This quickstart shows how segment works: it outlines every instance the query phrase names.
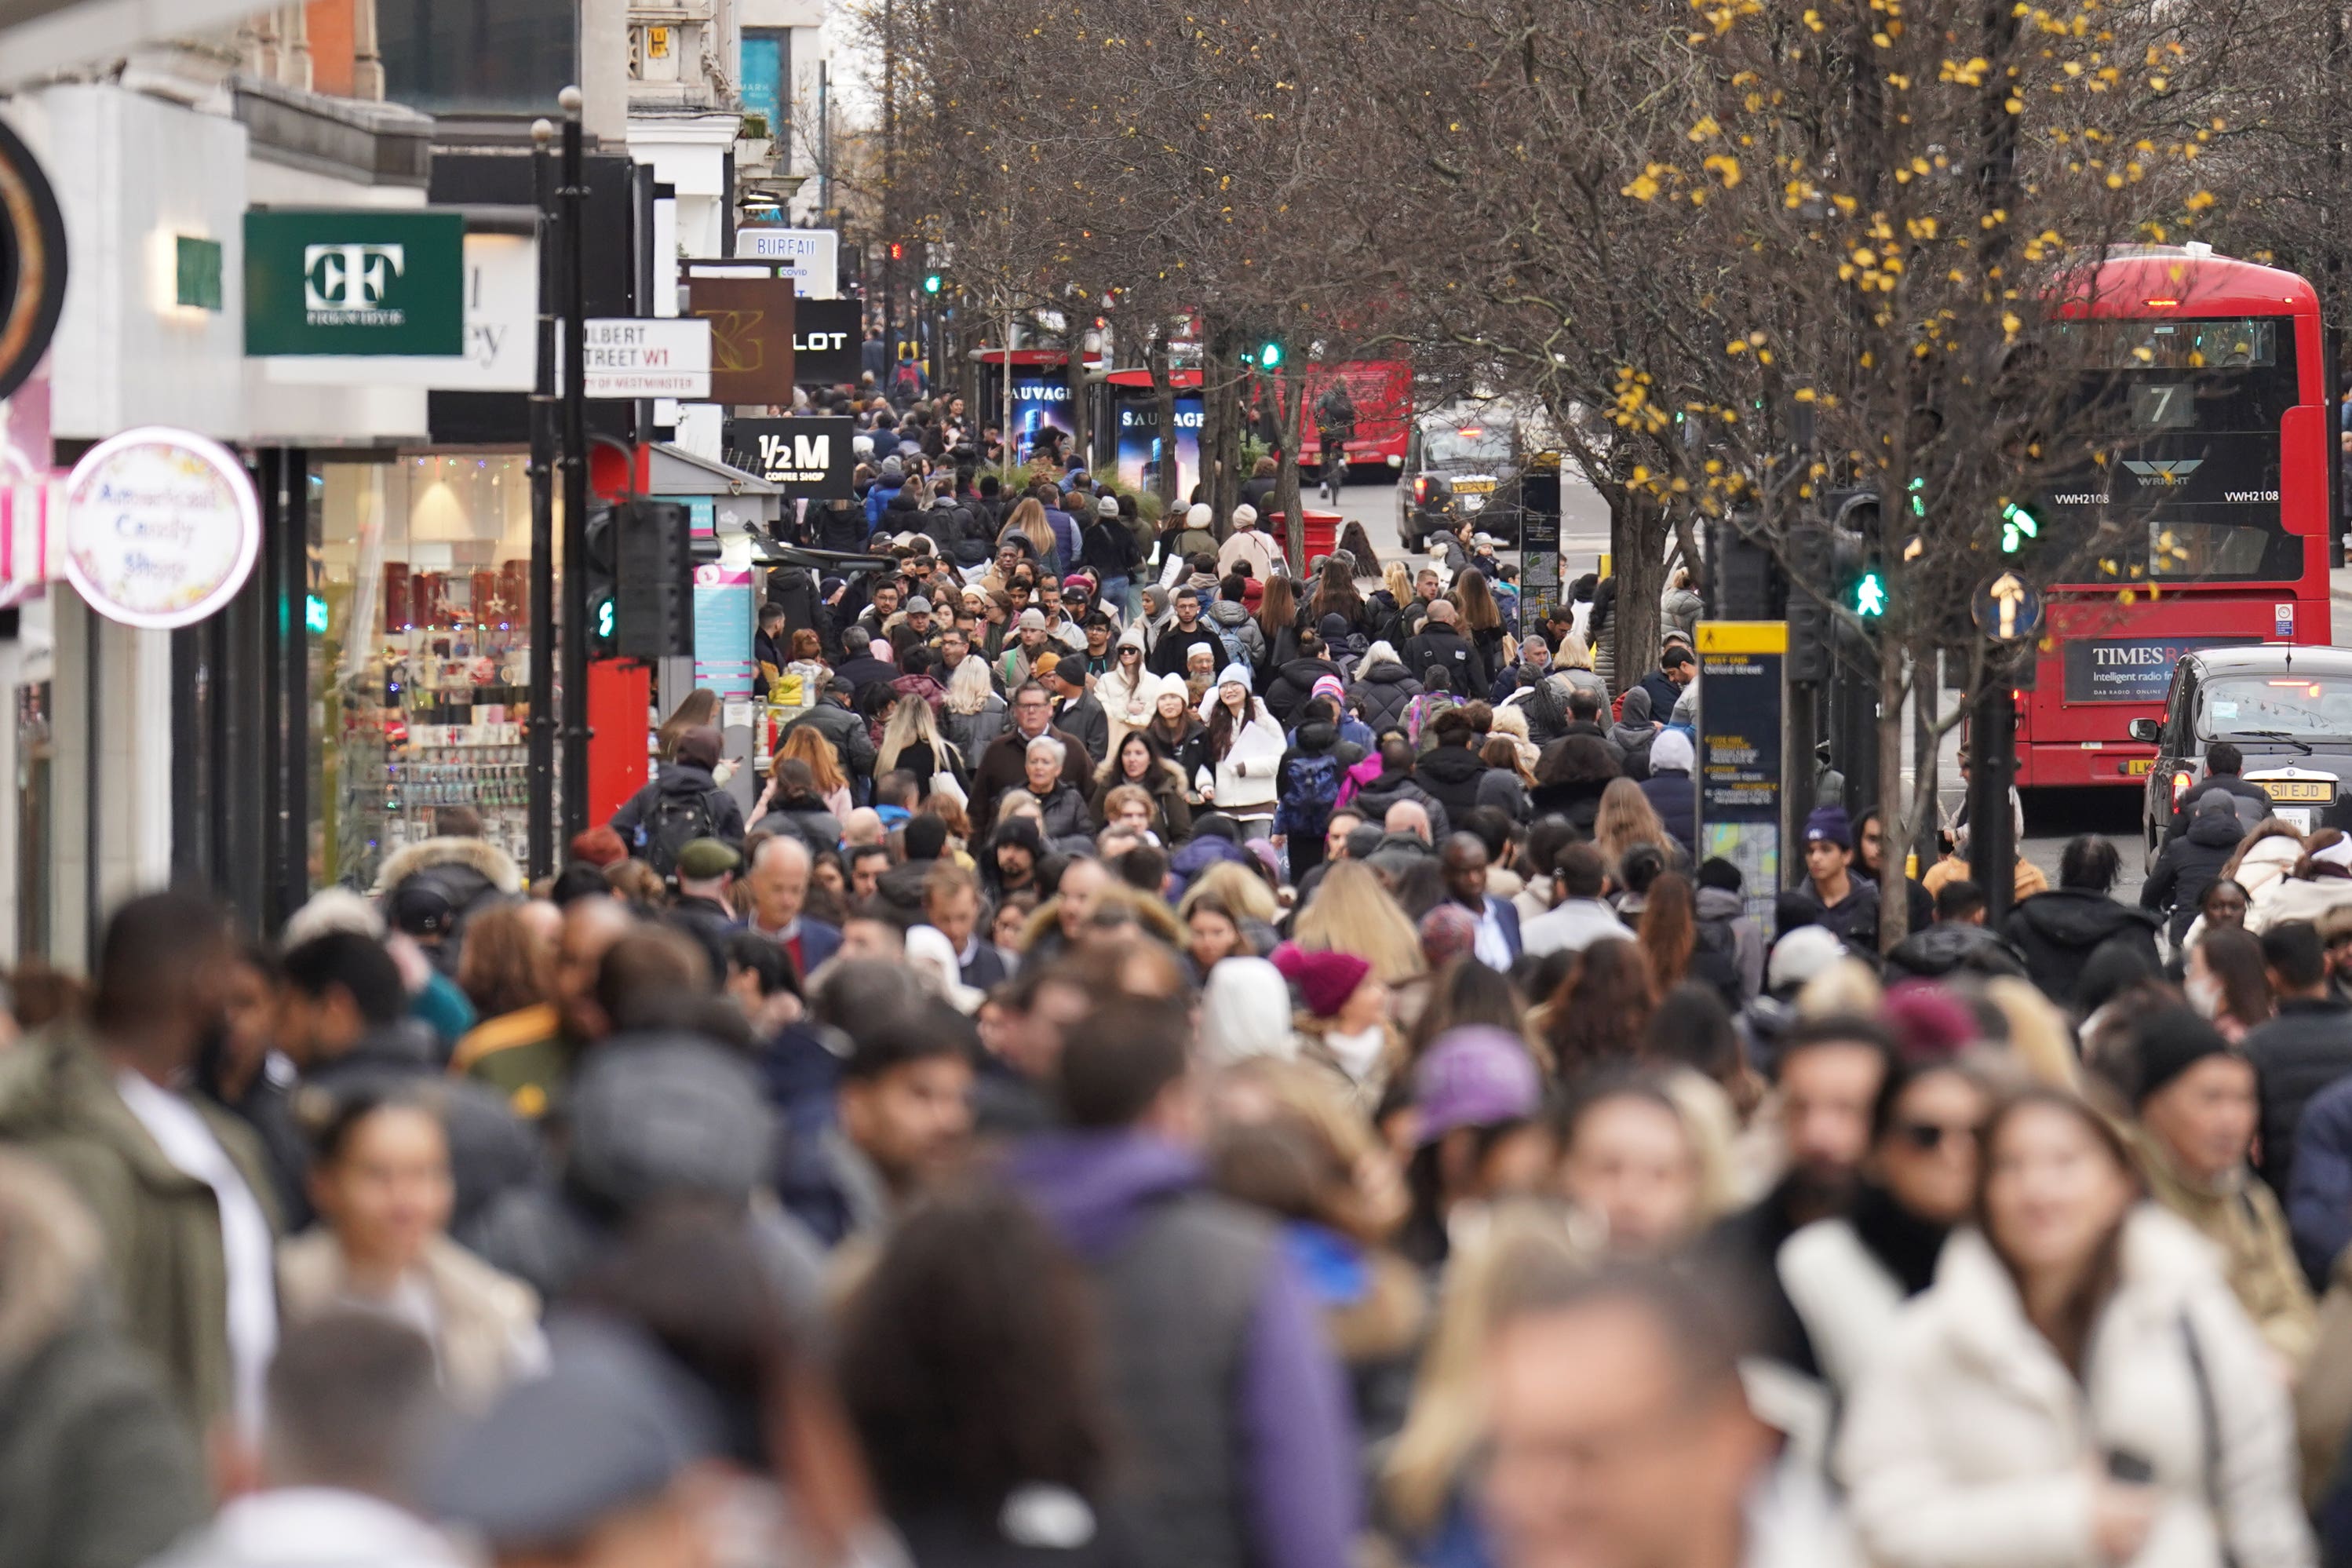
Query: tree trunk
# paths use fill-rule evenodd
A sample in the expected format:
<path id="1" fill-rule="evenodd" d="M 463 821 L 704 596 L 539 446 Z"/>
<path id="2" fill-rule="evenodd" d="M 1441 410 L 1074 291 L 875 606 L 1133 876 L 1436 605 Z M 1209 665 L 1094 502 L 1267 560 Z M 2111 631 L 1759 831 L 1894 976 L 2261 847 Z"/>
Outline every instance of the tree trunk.
<path id="1" fill-rule="evenodd" d="M 1087 396 L 1087 380 L 1083 350 L 1076 334 L 1068 334 L 1069 348 L 1066 369 L 1066 380 L 1069 395 L 1069 417 L 1071 421 L 1071 450 L 1076 460 L 1091 473 L 1096 467 L 1090 443 L 1090 411 Z"/>
<path id="2" fill-rule="evenodd" d="M 1176 458 L 1175 400 L 1168 339 L 1164 327 L 1152 337 L 1149 356 L 1154 395 L 1160 456 L 1154 488 L 1161 502 L 1163 519 L 1179 505 L 1179 479 Z"/>
<path id="3" fill-rule="evenodd" d="M 1305 401 L 1305 377 L 1303 372 L 1294 374 L 1286 370 L 1269 380 L 1268 387 L 1276 401 L 1277 419 L 1277 470 L 1270 506 L 1285 519 L 1285 548 L 1296 574 L 1303 574 L 1307 567 L 1303 525 L 1303 502 L 1298 447 Z"/>
<path id="4" fill-rule="evenodd" d="M 1612 572 L 1618 580 L 1615 614 L 1617 692 L 1641 682 L 1656 666 L 1660 646 L 1664 543 L 1668 531 L 1664 517 L 1654 499 L 1630 493 L 1617 515 L 1622 526 L 1612 525 Z M 1670 713 L 1655 716 L 1662 723 L 1671 717 Z"/>

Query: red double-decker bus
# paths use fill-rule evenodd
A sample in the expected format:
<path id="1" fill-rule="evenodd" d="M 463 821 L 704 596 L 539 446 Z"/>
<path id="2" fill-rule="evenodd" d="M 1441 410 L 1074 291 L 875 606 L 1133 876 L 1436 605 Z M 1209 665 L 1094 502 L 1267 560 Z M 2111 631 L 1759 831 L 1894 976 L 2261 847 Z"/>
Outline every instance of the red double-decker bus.
<path id="1" fill-rule="evenodd" d="M 2253 643 L 2329 644 L 2329 483 L 2333 457 L 2318 302 L 2313 287 L 2300 276 L 2189 247 L 2136 247 L 2113 253 L 2070 305 L 2065 332 L 2077 335 L 2094 427 L 2116 430 L 2110 458 L 2053 482 L 2022 521 L 2041 549 L 2076 552 L 2104 530 L 2108 536 L 2081 569 L 2086 580 L 2051 588 L 2034 689 L 2019 694 L 2017 783 L 2023 787 L 2141 784 L 2155 750 L 2128 738 L 2131 720 L 2161 715 L 2174 663 L 2190 648 Z"/>
<path id="2" fill-rule="evenodd" d="M 1350 467 L 1380 465 L 1392 470 L 1402 468 L 1413 411 L 1413 383 L 1410 363 L 1402 360 L 1363 360 L 1310 365 L 1307 371 L 1306 406 L 1302 418 L 1303 461 L 1311 468 L 1320 458 L 1314 410 L 1318 400 L 1333 380 L 1344 381 L 1357 413 L 1354 433 L 1346 442 L 1346 458 Z"/>

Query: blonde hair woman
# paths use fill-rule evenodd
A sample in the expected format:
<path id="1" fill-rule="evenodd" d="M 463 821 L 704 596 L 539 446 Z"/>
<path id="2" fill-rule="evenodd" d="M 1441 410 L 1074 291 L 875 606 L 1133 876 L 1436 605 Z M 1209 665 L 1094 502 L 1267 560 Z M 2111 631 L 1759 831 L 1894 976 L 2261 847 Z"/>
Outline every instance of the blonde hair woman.
<path id="1" fill-rule="evenodd" d="M 1192 908 L 1204 898 L 1214 898 L 1239 919 L 1256 921 L 1271 926 L 1280 918 L 1279 901 L 1262 878 L 1236 862 L 1220 861 L 1208 868 L 1188 887 L 1176 910 L 1180 920 L 1189 920 Z"/>
<path id="2" fill-rule="evenodd" d="M 1033 496 L 1024 498 L 1013 507 L 998 536 L 998 543 L 1016 533 L 1024 538 L 1033 548 L 1036 562 L 1044 563 L 1055 551 L 1055 542 L 1043 505 Z"/>
<path id="3" fill-rule="evenodd" d="M 1670 867 L 1687 865 L 1687 857 L 1644 796 L 1638 782 L 1622 777 L 1611 782 L 1601 795 L 1593 829 L 1594 842 L 1613 873 L 1622 863 L 1625 853 L 1639 843 L 1656 847 Z"/>
<path id="4" fill-rule="evenodd" d="M 942 737 L 929 704 L 918 695 L 902 696 L 892 710 L 877 750 L 876 777 L 899 769 L 912 774 L 918 784 L 919 797 L 928 797 L 934 790 L 937 775 L 947 774 L 961 791 L 965 784 L 964 761 L 955 747 Z"/>
<path id="5" fill-rule="evenodd" d="M 775 752 L 775 763 L 795 760 L 806 763 L 827 808 L 837 818 L 845 818 L 853 805 L 848 782 L 833 744 L 813 723 L 797 725 L 786 731 Z"/>
<path id="6" fill-rule="evenodd" d="M 1391 986 L 1421 976 L 1425 966 L 1419 933 L 1370 866 L 1351 860 L 1331 865 L 1310 902 L 1294 922 L 1294 939 L 1303 950 L 1348 952 L 1367 960 L 1378 979 Z"/>

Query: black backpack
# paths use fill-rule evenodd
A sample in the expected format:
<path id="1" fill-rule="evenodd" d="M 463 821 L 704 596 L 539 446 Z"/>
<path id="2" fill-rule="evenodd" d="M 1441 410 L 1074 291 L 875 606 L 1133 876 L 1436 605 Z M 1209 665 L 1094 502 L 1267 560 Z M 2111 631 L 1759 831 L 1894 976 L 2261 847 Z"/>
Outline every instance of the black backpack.
<path id="1" fill-rule="evenodd" d="M 643 816 L 632 852 L 666 879 L 674 874 L 680 853 L 687 845 L 698 837 L 716 837 L 718 815 L 712 800 L 724 792 L 714 789 L 688 798 L 662 794 Z"/>

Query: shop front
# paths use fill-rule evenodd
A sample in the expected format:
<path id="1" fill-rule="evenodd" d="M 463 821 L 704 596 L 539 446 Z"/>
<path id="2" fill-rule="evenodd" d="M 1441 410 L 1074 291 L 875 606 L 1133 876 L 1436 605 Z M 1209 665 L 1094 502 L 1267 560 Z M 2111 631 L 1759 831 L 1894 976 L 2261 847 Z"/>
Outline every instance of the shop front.
<path id="1" fill-rule="evenodd" d="M 530 623 L 530 497 L 526 455 L 507 450 L 391 454 L 373 461 L 319 457 L 310 467 L 311 584 L 303 607 L 309 633 L 314 807 L 309 820 L 312 884 L 373 888 L 384 860 L 402 847 L 452 829 L 476 831 L 522 864 L 527 859 L 529 676 L 534 626 Z"/>

